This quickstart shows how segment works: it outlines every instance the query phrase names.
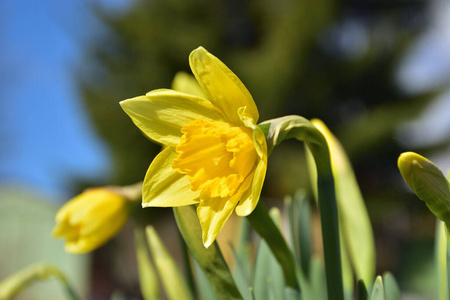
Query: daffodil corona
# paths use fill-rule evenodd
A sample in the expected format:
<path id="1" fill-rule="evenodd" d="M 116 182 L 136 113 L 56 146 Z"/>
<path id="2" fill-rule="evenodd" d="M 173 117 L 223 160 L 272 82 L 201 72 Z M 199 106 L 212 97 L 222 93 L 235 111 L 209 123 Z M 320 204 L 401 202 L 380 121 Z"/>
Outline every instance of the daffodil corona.
<path id="1" fill-rule="evenodd" d="M 251 95 L 239 79 L 218 59 L 201 47 L 192 52 L 189 59 L 191 68 L 201 90 L 192 85 L 178 84 L 173 87 L 182 86 L 181 91 L 167 90 L 156 90 L 139 97 L 122 101 L 121 106 L 139 128 L 151 139 L 165 146 L 163 151 L 154 159 L 147 172 L 143 186 L 143 207 L 171 207 L 198 204 L 197 212 L 203 232 L 203 242 L 206 248 L 212 244 L 226 221 L 235 209 L 238 215 L 245 216 L 252 212 L 259 199 L 267 167 L 267 148 L 264 134 L 256 124 L 259 117 L 258 111 Z"/>

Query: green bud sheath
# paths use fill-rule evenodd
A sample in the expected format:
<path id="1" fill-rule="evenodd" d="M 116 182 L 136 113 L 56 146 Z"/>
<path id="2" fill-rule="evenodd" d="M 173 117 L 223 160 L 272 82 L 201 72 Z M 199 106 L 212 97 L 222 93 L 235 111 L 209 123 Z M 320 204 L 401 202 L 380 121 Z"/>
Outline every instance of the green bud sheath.
<path id="1" fill-rule="evenodd" d="M 447 224 L 448 227 L 450 224 L 450 188 L 449 184 L 441 170 L 433 163 L 424 157 L 414 152 L 406 152 L 401 154 L 398 160 L 398 167 L 404 179 L 409 186 L 416 194 L 420 199 L 424 201 L 432 213 Z"/>

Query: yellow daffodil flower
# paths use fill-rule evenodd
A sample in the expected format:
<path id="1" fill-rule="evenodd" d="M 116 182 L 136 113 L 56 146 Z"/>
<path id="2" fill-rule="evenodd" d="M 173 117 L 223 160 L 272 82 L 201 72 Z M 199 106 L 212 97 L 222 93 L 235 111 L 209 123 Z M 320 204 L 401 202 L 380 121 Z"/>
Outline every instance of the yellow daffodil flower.
<path id="1" fill-rule="evenodd" d="M 117 234 L 127 221 L 130 212 L 129 201 L 122 195 L 111 190 L 103 188 L 97 188 L 88 190 L 67 202 L 58 212 L 55 219 L 57 223 L 52 232 L 53 237 L 60 238 L 65 238 L 65 250 L 70 253 L 78 254 L 91 251 L 101 246 Z"/>
<path id="2" fill-rule="evenodd" d="M 122 101 L 121 106 L 139 128 L 152 140 L 164 145 L 162 152 L 153 160 L 144 179 L 143 190 L 143 207 L 173 207 L 198 204 L 197 212 L 203 232 L 202 236 L 205 248 L 211 245 L 234 209 L 239 216 L 246 216 L 252 212 L 259 199 L 267 167 L 267 147 L 264 134 L 257 125 L 259 113 L 251 95 L 236 75 L 218 59 L 200 46 L 190 54 L 189 60 L 192 71 L 205 96 L 194 95 L 166 89 L 152 91 L 143 96 Z"/>

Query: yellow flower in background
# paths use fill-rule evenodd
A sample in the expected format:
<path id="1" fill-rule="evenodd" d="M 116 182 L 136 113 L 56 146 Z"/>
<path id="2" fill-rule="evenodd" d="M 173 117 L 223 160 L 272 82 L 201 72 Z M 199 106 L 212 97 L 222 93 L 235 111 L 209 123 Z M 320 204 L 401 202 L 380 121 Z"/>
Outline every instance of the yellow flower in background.
<path id="1" fill-rule="evenodd" d="M 199 47 L 191 53 L 189 59 L 191 68 L 201 90 L 189 84 L 178 89 L 193 92 L 191 94 L 165 89 L 151 91 L 145 95 L 120 102 L 121 106 L 134 122 L 150 139 L 165 146 L 163 151 L 153 160 L 144 179 L 143 190 L 143 207 L 172 207 L 198 204 L 197 212 L 203 232 L 203 242 L 206 248 L 211 245 L 234 209 L 239 216 L 246 216 L 252 212 L 259 199 L 267 167 L 267 147 L 264 134 L 257 125 L 259 114 L 252 97 L 246 88 L 233 72 L 226 67 L 222 62 L 203 48 Z"/>
<path id="2" fill-rule="evenodd" d="M 60 238 L 65 238 L 65 249 L 67 252 L 77 254 L 89 252 L 101 246 L 117 234 L 127 221 L 130 211 L 128 200 L 123 196 L 110 190 L 103 188 L 89 189 L 67 202 L 58 212 L 56 216 L 56 225 L 52 232 L 53 237 Z"/>

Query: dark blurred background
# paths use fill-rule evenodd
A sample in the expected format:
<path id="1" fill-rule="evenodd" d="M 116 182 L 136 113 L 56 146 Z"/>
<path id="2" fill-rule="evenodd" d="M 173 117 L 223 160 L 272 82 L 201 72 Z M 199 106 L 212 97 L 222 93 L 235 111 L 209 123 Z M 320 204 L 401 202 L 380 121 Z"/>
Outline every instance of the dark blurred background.
<path id="1" fill-rule="evenodd" d="M 0 4 L 0 65 L 1 125 L 0 168 L 1 200 L 6 199 L 39 197 L 56 207 L 86 187 L 109 184 L 126 185 L 142 180 L 150 163 L 161 148 L 145 138 L 120 108 L 119 101 L 140 95 L 157 88 L 169 88 L 176 71 L 189 71 L 188 54 L 200 45 L 218 57 L 241 79 L 253 96 L 260 112 L 260 121 L 291 114 L 322 119 L 341 141 L 351 160 L 366 203 L 375 233 L 377 249 L 377 274 L 389 270 L 397 277 L 404 292 L 425 298 L 434 296 L 432 261 L 435 218 L 406 187 L 397 169 L 396 160 L 401 152 L 411 150 L 431 158 L 445 173 L 450 167 L 450 4 L 445 0 L 423 1 L 389 1 L 385 0 L 357 1 L 307 0 L 217 1 L 144 0 L 124 1 L 69 1 L 63 3 L 49 0 L 32 2 L 8 0 Z M 268 205 L 275 205 L 299 188 L 309 189 L 302 144 L 287 141 L 272 153 L 262 197 Z M 114 249 L 133 248 L 126 230 L 118 237 L 130 245 L 110 243 L 97 251 L 91 264 L 85 257 L 86 269 L 81 274 L 92 274 L 97 285 L 90 288 L 87 281 L 79 285 L 88 294 L 105 300 L 115 288 L 136 296 L 135 275 L 124 276 L 117 268 L 126 265 Z M 170 218 L 171 210 L 148 210 L 137 216 L 157 223 Z M 2 221 L 0 231 L 6 231 L 9 223 Z"/>

